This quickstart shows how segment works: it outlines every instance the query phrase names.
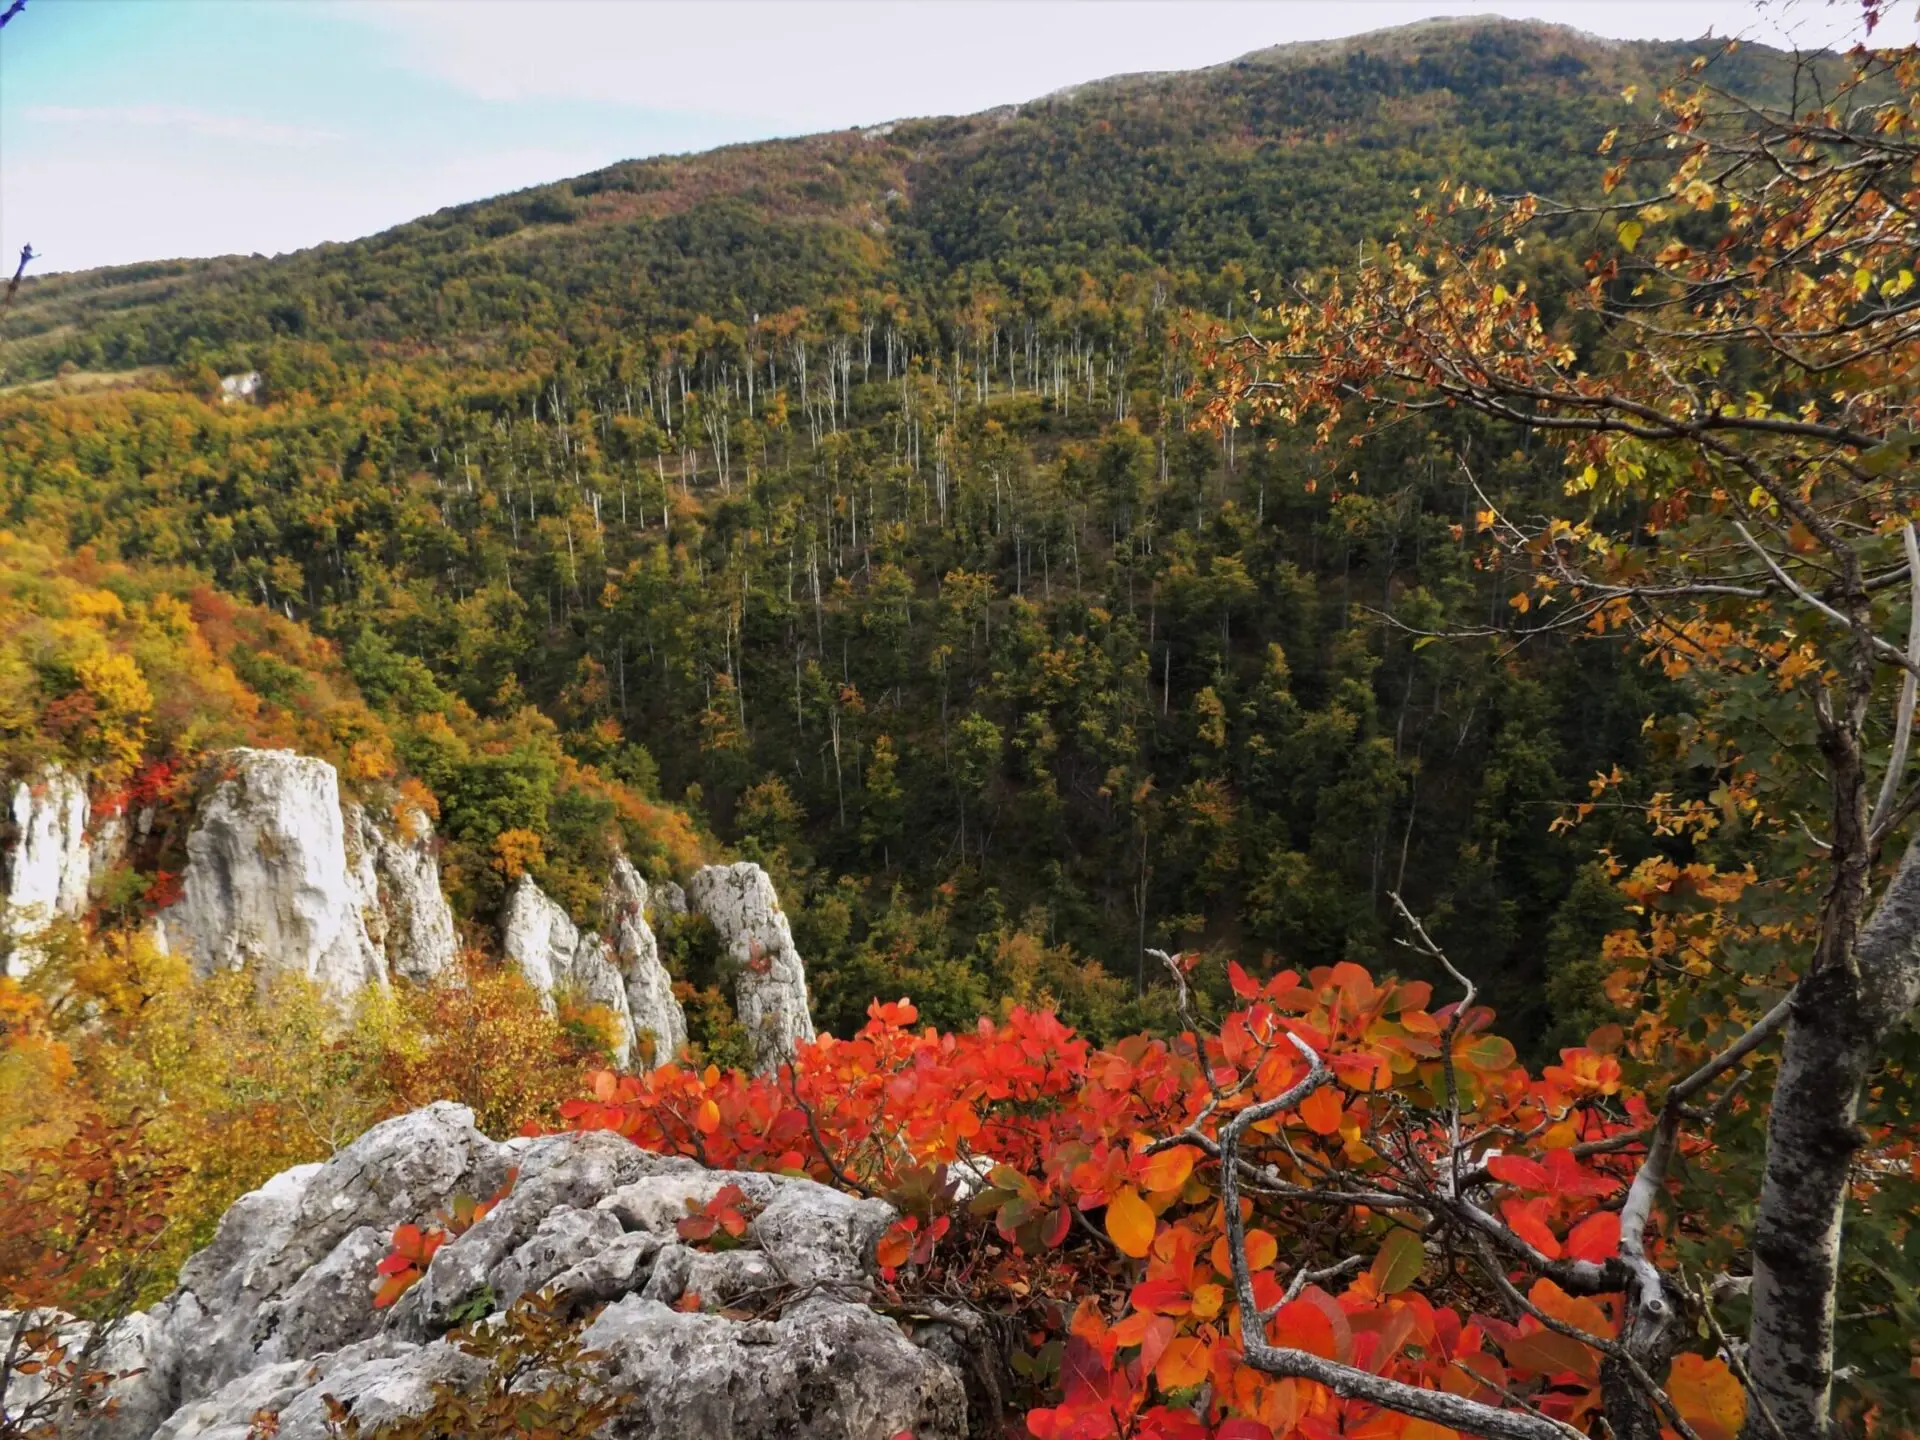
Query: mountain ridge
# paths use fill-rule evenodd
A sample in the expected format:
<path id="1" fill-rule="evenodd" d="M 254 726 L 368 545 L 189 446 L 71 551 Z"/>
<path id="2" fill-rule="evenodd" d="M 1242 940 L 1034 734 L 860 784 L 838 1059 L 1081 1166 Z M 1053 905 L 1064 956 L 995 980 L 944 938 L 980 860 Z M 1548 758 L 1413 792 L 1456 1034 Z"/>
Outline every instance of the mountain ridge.
<path id="1" fill-rule="evenodd" d="M 243 314 L 199 327 L 217 344 L 289 334 L 348 340 L 457 339 L 462 331 L 427 319 L 434 306 L 369 319 L 355 296 L 343 302 L 362 317 L 300 315 L 276 293 L 360 271 L 350 288 L 364 298 L 385 255 L 426 264 L 434 286 L 491 268 L 548 269 L 573 296 L 614 291 L 605 250 L 660 277 L 658 302 L 626 305 L 625 322 L 674 327 L 704 312 L 740 320 L 805 301 L 812 277 L 852 277 L 890 289 L 936 288 L 956 266 L 1058 264 L 1299 270 L 1379 234 L 1406 191 L 1451 150 L 1507 183 L 1573 182 L 1621 85 L 1675 74 L 1702 43 L 1607 41 L 1563 25 L 1487 17 L 1444 17 L 1337 39 L 1268 46 L 1202 69 L 1114 75 L 966 116 L 904 117 L 867 126 L 617 162 L 583 174 L 441 209 L 370 235 L 275 255 L 170 259 L 27 279 L 0 348 L 5 381 L 44 378 L 66 361 L 88 371 L 178 362 L 193 328 L 178 308 L 234 298 Z M 690 285 L 677 258 L 699 251 L 708 236 L 735 257 L 763 249 L 811 278 L 799 284 L 721 264 L 704 287 Z M 1751 75 L 1779 53 L 1753 47 L 1717 61 Z M 627 246 L 602 234 L 674 227 L 689 231 Z M 1261 189 L 1285 191 L 1291 203 L 1262 203 Z M 1273 216 L 1283 216 L 1297 233 L 1275 236 Z M 1298 173 L 1315 167 L 1300 204 Z M 171 338 L 134 333 L 160 323 Z M 1094 178 L 1075 193 L 1073 170 Z M 1246 202 L 1232 192 L 1255 181 Z"/>

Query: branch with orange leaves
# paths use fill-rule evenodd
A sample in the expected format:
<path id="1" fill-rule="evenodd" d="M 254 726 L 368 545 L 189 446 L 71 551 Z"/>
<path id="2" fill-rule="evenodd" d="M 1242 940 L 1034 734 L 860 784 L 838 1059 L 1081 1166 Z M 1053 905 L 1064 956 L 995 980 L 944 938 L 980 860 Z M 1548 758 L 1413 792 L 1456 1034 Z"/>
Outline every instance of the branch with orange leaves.
<path id="1" fill-rule="evenodd" d="M 1247 1129 L 1293 1108 L 1333 1078 L 1331 1071 L 1314 1048 L 1289 1029 L 1286 1036 L 1309 1064 L 1308 1073 L 1277 1096 L 1241 1110 L 1221 1128 L 1218 1144 L 1221 1166 L 1222 1211 L 1235 1296 L 1241 1314 L 1240 1337 L 1244 1363 L 1269 1375 L 1317 1382 L 1345 1399 L 1355 1399 L 1438 1425 L 1495 1440 L 1585 1440 L 1581 1432 L 1546 1415 L 1499 1407 L 1445 1391 L 1411 1385 L 1299 1349 L 1271 1344 L 1264 1336 L 1273 1315 L 1259 1307 L 1247 1254 L 1247 1231 L 1240 1207 L 1241 1148 Z"/>

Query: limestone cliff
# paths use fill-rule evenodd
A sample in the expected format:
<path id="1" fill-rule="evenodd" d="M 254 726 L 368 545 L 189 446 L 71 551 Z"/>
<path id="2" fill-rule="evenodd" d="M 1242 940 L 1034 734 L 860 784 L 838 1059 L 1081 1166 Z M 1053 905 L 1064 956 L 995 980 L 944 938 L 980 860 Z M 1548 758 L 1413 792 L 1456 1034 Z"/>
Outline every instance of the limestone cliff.
<path id="1" fill-rule="evenodd" d="M 452 913 L 442 890 L 432 828 L 424 816 L 413 814 L 394 834 L 374 821 L 362 806 L 348 806 L 346 833 L 352 873 L 372 940 L 384 952 L 391 974 L 416 982 L 429 981 L 451 968 L 459 950 Z"/>
<path id="2" fill-rule="evenodd" d="M 271 973 L 301 973 L 344 997 L 396 975 L 415 981 L 429 980 L 452 966 L 458 950 L 452 915 L 441 889 L 431 829 L 423 817 L 413 817 L 410 833 L 389 831 L 357 803 L 342 803 L 336 770 L 323 760 L 286 751 L 242 748 L 208 757 L 220 776 L 192 819 L 181 900 L 158 917 L 155 931 L 164 945 L 189 956 L 201 974 L 252 963 Z"/>
<path id="3" fill-rule="evenodd" d="M 579 1001 L 608 1010 L 617 1022 L 614 1052 L 615 1063 L 625 1066 L 631 1056 L 634 1028 L 625 986 L 609 946 L 596 931 L 580 932 L 564 909 L 544 893 L 530 875 L 523 875 L 510 894 L 500 920 L 502 953 L 521 973 L 551 1011 L 560 995 L 569 994 Z"/>
<path id="4" fill-rule="evenodd" d="M 10 804 L 14 838 L 6 854 L 5 932 L 9 939 L 25 939 L 42 932 L 56 919 L 76 917 L 86 909 L 94 859 L 88 838 L 89 804 L 84 779 L 54 764 L 43 769 L 32 781 L 17 782 Z"/>
<path id="5" fill-rule="evenodd" d="M 651 1036 L 651 1057 L 654 1065 L 669 1061 L 687 1042 L 685 1015 L 672 990 L 672 980 L 660 959 L 657 939 L 647 917 L 651 897 L 648 883 L 624 856 L 616 856 L 609 875 L 603 901 L 603 923 L 624 982 L 634 1037 Z"/>
<path id="6" fill-rule="evenodd" d="M 792 1057 L 798 1044 L 814 1038 L 803 964 L 769 876 L 759 865 L 743 863 L 702 867 L 690 880 L 686 892 L 691 907 L 714 925 L 736 970 L 735 1013 L 748 1033 L 755 1071 L 767 1074 Z"/>
<path id="7" fill-rule="evenodd" d="M 386 959 L 370 937 L 362 909 L 364 896 L 349 871 L 337 774 L 327 762 L 286 751 L 236 749 L 214 758 L 224 774 L 202 805 L 188 837 L 182 899 L 162 914 L 157 932 L 167 948 L 187 954 L 202 974 L 253 963 L 268 971 L 299 973 L 344 996 L 387 980 Z"/>

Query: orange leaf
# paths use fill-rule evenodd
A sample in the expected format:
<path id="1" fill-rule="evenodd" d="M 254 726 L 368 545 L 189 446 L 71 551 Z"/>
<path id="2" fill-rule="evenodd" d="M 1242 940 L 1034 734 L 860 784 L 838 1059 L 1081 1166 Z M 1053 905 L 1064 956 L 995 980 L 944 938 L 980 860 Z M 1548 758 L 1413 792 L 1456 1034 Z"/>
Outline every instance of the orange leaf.
<path id="1" fill-rule="evenodd" d="M 1192 1172 L 1197 1152 L 1192 1146 L 1177 1146 L 1150 1156 L 1141 1175 L 1141 1181 L 1147 1190 L 1158 1193 L 1172 1192 L 1181 1189 Z"/>
<path id="2" fill-rule="evenodd" d="M 1734 1440 L 1745 1420 L 1746 1398 L 1742 1387 L 1723 1360 L 1682 1353 L 1674 1358 L 1667 1386 L 1668 1393 L 1676 1408 L 1702 1440 Z"/>
<path id="3" fill-rule="evenodd" d="M 1307 1097 L 1299 1107 L 1301 1117 L 1315 1134 L 1330 1135 L 1338 1131 L 1345 1106 L 1338 1091 L 1331 1086 L 1324 1086 Z"/>
<path id="4" fill-rule="evenodd" d="M 1277 1242 L 1271 1234 L 1263 1230 L 1256 1229 L 1246 1232 L 1246 1253 L 1249 1271 L 1265 1270 L 1272 1265 L 1278 1253 Z"/>
<path id="5" fill-rule="evenodd" d="M 1542 1277 L 1531 1288 L 1528 1298 L 1541 1312 L 1582 1332 L 1602 1338 L 1611 1338 L 1614 1326 L 1606 1313 L 1595 1300 L 1569 1295 L 1550 1279 Z"/>
<path id="6" fill-rule="evenodd" d="M 695 1116 L 695 1127 L 704 1134 L 713 1134 L 718 1130 L 721 1122 L 721 1113 L 716 1102 L 709 1098 L 703 1100 Z"/>
<path id="7" fill-rule="evenodd" d="M 1150 1252 L 1156 1227 L 1155 1215 L 1132 1187 L 1125 1187 L 1111 1197 L 1106 1211 L 1105 1226 L 1107 1233 L 1122 1253 L 1134 1258 L 1143 1258 Z"/>
<path id="8" fill-rule="evenodd" d="M 1548 1259 L 1560 1258 L 1562 1248 L 1544 1218 L 1545 1200 L 1541 1199 L 1523 1203 L 1515 1199 L 1508 1199 L 1502 1203 L 1501 1212 L 1514 1234 L 1537 1249 Z"/>
<path id="9" fill-rule="evenodd" d="M 1206 1376 L 1209 1366 L 1208 1348 L 1199 1338 L 1183 1337 L 1172 1341 L 1161 1355 L 1154 1371 L 1156 1379 L 1163 1390 L 1176 1390 L 1196 1385 Z"/>
<path id="10" fill-rule="evenodd" d="M 896 1268 L 906 1262 L 912 1249 L 913 1234 L 904 1222 L 897 1222 L 882 1236 L 876 1247 L 876 1262 L 883 1267 Z"/>
<path id="11" fill-rule="evenodd" d="M 1275 1344 L 1305 1351 L 1329 1360 L 1336 1359 L 1336 1343 L 1331 1321 L 1320 1308 L 1307 1300 L 1302 1299 L 1286 1303 L 1275 1316 L 1271 1326 Z"/>
<path id="12" fill-rule="evenodd" d="M 1504 1342 L 1502 1346 L 1509 1364 L 1523 1371 L 1543 1376 L 1571 1373 L 1590 1382 L 1598 1378 L 1598 1354 L 1585 1345 L 1556 1331 L 1542 1329 Z"/>
<path id="13" fill-rule="evenodd" d="M 1489 1157 L 1486 1162 L 1487 1171 L 1495 1180 L 1530 1190 L 1544 1190 L 1548 1188 L 1548 1176 L 1544 1167 L 1537 1162 L 1520 1155 L 1499 1154 Z"/>

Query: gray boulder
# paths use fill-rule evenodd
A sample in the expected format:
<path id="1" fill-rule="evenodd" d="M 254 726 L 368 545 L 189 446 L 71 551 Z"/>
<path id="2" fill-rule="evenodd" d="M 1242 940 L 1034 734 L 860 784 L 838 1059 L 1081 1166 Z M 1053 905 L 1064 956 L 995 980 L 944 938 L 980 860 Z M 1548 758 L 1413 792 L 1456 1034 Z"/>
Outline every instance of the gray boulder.
<path id="1" fill-rule="evenodd" d="M 632 1399 L 603 1433 L 615 1440 L 700 1436 L 705 1440 L 887 1440 L 905 1429 L 921 1440 L 961 1440 L 1001 1433 L 998 1408 L 971 1401 L 970 1356 L 937 1324 L 914 1335 L 870 1307 L 873 1243 L 896 1216 L 890 1207 L 788 1176 L 706 1170 L 691 1160 L 648 1153 L 608 1131 L 494 1143 L 478 1132 L 464 1107 L 442 1103 L 379 1125 L 328 1162 L 292 1169 L 234 1205 L 167 1301 L 126 1321 L 114 1341 L 131 1374 L 119 1382 L 120 1410 L 74 1432 L 100 1440 L 244 1440 L 260 1411 L 277 1415 L 281 1440 L 325 1440 L 329 1395 L 348 1407 L 365 1431 L 430 1408 L 436 1385 L 471 1386 L 484 1378 L 485 1363 L 462 1348 L 449 1328 L 539 1290 L 578 1321 L 591 1375 L 607 1391 Z M 423 1276 L 393 1308 L 373 1308 L 374 1269 L 396 1224 L 427 1221 L 461 1194 L 493 1195 L 512 1169 L 513 1186 L 487 1216 L 440 1248 Z M 745 1191 L 750 1222 L 738 1248 L 720 1251 L 681 1240 L 676 1224 L 729 1183 Z"/>

